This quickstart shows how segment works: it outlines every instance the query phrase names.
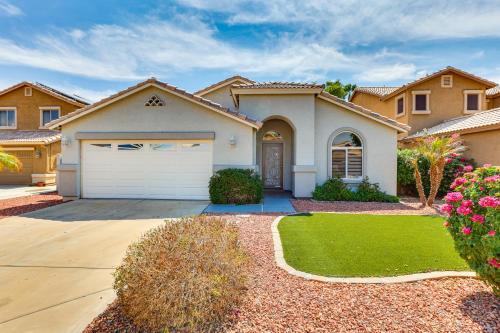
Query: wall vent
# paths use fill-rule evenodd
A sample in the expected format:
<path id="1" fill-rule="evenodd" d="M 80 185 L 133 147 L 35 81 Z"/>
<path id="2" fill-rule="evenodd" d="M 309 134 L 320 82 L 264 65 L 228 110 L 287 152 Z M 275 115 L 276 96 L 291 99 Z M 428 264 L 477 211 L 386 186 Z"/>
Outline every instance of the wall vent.
<path id="1" fill-rule="evenodd" d="M 441 78 L 441 87 L 446 88 L 452 88 L 453 86 L 453 76 L 451 75 L 442 75 Z"/>
<path id="2" fill-rule="evenodd" d="M 164 106 L 165 104 L 162 99 L 155 95 L 154 95 L 150 97 L 145 104 L 145 106 L 150 107 Z"/>

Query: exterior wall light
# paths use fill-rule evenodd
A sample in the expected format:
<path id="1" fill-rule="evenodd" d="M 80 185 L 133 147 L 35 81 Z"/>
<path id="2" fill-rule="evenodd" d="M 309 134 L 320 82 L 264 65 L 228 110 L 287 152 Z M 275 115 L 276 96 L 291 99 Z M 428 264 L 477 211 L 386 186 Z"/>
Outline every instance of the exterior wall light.
<path id="1" fill-rule="evenodd" d="M 61 139 L 61 144 L 65 146 L 67 146 L 71 145 L 71 138 L 64 136 Z"/>
<path id="2" fill-rule="evenodd" d="M 229 143 L 231 146 L 235 146 L 237 143 L 237 138 L 235 136 L 231 136 L 229 139 Z"/>

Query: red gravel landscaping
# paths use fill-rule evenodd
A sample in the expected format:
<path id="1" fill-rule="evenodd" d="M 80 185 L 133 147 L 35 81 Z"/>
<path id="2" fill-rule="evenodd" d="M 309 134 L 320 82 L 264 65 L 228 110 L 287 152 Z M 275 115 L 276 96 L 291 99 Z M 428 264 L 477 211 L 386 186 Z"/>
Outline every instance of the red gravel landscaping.
<path id="1" fill-rule="evenodd" d="M 252 216 L 226 216 L 230 220 L 236 221 L 240 226 L 241 241 L 252 258 L 252 264 L 247 296 L 234 316 L 233 323 L 227 332 L 500 332 L 500 301 L 481 281 L 470 278 L 452 278 L 411 283 L 384 285 L 365 285 L 331 284 L 307 280 L 291 275 L 275 266 L 271 228 L 271 224 L 276 216 L 254 215 Z M 138 332 L 122 314 L 118 305 L 113 304 L 87 327 L 86 332 Z"/>
<path id="2" fill-rule="evenodd" d="M 368 202 L 358 202 L 336 201 L 331 202 L 317 201 L 309 199 L 297 199 L 291 200 L 293 207 L 299 212 L 339 212 L 348 213 L 394 215 L 430 215 L 439 214 L 438 209 L 429 207 L 420 208 L 420 204 L 417 199 L 411 198 L 403 198 L 400 203 Z"/>
<path id="3" fill-rule="evenodd" d="M 15 216 L 40 209 L 59 204 L 63 202 L 63 198 L 56 193 L 58 192 L 51 192 L 42 194 L 20 197 L 0 200 L 0 219 L 11 216 Z"/>

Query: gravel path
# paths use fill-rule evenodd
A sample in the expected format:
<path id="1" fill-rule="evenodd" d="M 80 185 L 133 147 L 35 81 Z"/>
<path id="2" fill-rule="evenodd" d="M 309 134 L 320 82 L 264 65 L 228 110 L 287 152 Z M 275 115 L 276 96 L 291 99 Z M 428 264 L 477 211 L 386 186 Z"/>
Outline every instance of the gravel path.
<path id="1" fill-rule="evenodd" d="M 362 202 L 346 202 L 338 201 L 328 202 L 316 201 L 307 199 L 299 200 L 295 199 L 291 201 L 297 212 L 339 212 L 348 213 L 394 215 L 430 215 L 439 214 L 438 209 L 429 207 L 420 208 L 420 204 L 417 200 L 410 198 L 404 199 L 399 203 Z"/>
<path id="2" fill-rule="evenodd" d="M 41 194 L 0 200 L 0 219 L 11 216 L 16 216 L 25 213 L 48 207 L 54 205 L 59 204 L 63 202 L 63 198 L 55 192 Z"/>
<path id="3" fill-rule="evenodd" d="M 391 285 L 360 285 L 330 284 L 302 279 L 288 274 L 275 266 L 271 233 L 270 228 L 275 216 L 227 216 L 227 218 L 239 222 L 242 242 L 247 249 L 253 260 L 247 296 L 235 315 L 234 323 L 228 332 L 489 332 L 500 332 L 500 302 L 484 284 L 478 280 L 465 278 L 456 278 Z M 108 310 L 94 320 L 85 332 L 137 332 L 133 327 L 121 314 L 118 306 L 112 305 Z"/>

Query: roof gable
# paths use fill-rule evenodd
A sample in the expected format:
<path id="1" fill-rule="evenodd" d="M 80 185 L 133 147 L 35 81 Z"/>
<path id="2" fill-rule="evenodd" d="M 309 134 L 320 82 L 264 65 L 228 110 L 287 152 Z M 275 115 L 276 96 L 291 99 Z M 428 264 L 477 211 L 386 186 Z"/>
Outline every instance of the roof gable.
<path id="1" fill-rule="evenodd" d="M 349 101 L 352 101 L 353 97 L 358 93 L 364 93 L 378 97 L 382 97 L 386 95 L 391 93 L 400 88 L 401 87 L 391 87 L 382 86 L 378 87 L 356 87 L 353 93 L 349 98 Z"/>
<path id="2" fill-rule="evenodd" d="M 497 84 L 493 82 L 477 76 L 454 67 L 449 66 L 445 68 L 408 83 L 404 85 L 390 93 L 383 96 L 381 100 L 386 100 L 390 98 L 403 92 L 409 88 L 437 77 L 444 74 L 451 73 L 462 76 L 474 81 L 484 84 L 488 88 L 494 88 Z"/>
<path id="3" fill-rule="evenodd" d="M 27 86 L 32 88 L 56 98 L 64 101 L 68 103 L 79 107 L 83 107 L 90 104 L 82 98 L 76 97 L 77 96 L 72 96 L 55 89 L 40 83 L 33 83 L 24 81 L 9 87 L 1 91 L 0 92 L 0 96 L 1 96 L 18 89 Z"/>
<path id="4" fill-rule="evenodd" d="M 241 83 L 245 83 L 249 84 L 254 83 L 254 81 L 247 78 L 239 75 L 235 75 L 213 84 L 198 91 L 193 94 L 195 95 L 202 96 L 211 92 L 219 89 L 226 86 L 241 82 Z"/>
<path id="5" fill-rule="evenodd" d="M 221 106 L 221 105 L 199 96 L 194 95 L 176 87 L 159 81 L 153 78 L 147 80 L 130 87 L 93 104 L 77 110 L 59 118 L 47 124 L 45 128 L 53 129 L 82 117 L 123 99 L 142 90 L 152 86 L 199 105 L 252 127 L 259 129 L 261 127 L 261 123 L 246 116 L 238 112 L 235 112 Z"/>
<path id="6" fill-rule="evenodd" d="M 351 111 L 385 125 L 397 130 L 398 132 L 405 133 L 409 131 L 411 127 L 405 124 L 401 123 L 365 108 L 362 107 L 353 103 L 349 102 L 323 91 L 317 97 L 321 99 L 339 106 L 347 110 Z"/>

